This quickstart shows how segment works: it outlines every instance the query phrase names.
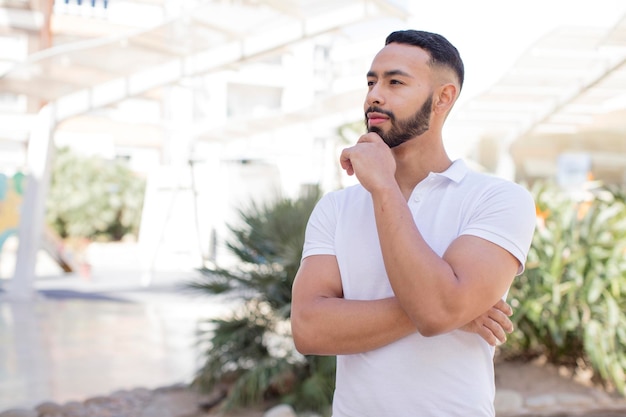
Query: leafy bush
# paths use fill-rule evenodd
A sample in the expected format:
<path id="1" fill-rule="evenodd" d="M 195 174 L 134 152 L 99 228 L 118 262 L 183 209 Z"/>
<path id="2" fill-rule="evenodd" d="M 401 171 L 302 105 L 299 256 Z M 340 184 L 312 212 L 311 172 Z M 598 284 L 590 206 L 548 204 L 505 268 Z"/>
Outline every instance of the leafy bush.
<path id="1" fill-rule="evenodd" d="M 226 294 L 241 302 L 231 317 L 210 320 L 204 323 L 199 334 L 199 342 L 206 347 L 203 366 L 199 369 L 193 384 L 208 393 L 227 383 L 231 384 L 223 408 L 228 409 L 277 401 L 292 404 L 296 409 L 316 411 L 324 413 L 328 411 L 334 388 L 335 357 L 302 356 L 294 348 L 290 327 L 291 287 L 301 259 L 305 227 L 311 212 L 320 195 L 318 188 L 297 200 L 280 199 L 265 205 L 251 204 L 249 208 L 239 211 L 241 222 L 236 225 L 228 225 L 233 237 L 226 246 L 239 262 L 231 268 L 222 268 L 215 265 L 203 268 L 201 278 L 186 285 L 191 289 L 206 294 Z"/>
<path id="2" fill-rule="evenodd" d="M 538 225 L 527 261 L 525 273 L 514 281 L 509 297 L 514 308 L 513 322 L 518 329 L 501 348 L 504 356 L 523 356 L 544 355 L 552 363 L 561 365 L 591 367 L 597 380 L 625 395 L 626 345 L 626 207 L 623 196 L 619 191 L 602 188 L 588 194 L 585 199 L 575 198 L 544 182 L 534 188 L 538 217 Z"/>
<path id="3" fill-rule="evenodd" d="M 50 189 L 47 200 L 46 221 L 63 238 L 83 238 L 107 240 L 119 240 L 128 234 L 137 234 L 140 221 L 145 189 L 145 180 L 134 173 L 122 162 L 108 160 L 97 157 L 82 157 L 74 153 L 68 148 L 62 148 L 57 150 L 54 162 Z"/>

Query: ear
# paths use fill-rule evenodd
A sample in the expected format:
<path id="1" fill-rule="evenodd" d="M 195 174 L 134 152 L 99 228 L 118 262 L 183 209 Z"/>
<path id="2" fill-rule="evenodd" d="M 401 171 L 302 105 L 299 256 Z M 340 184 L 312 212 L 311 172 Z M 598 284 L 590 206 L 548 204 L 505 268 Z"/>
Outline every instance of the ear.
<path id="1" fill-rule="evenodd" d="M 451 83 L 447 83 L 442 85 L 439 89 L 434 101 L 433 106 L 433 112 L 440 114 L 445 114 L 449 112 L 455 102 L 458 95 L 458 88 L 455 84 Z"/>

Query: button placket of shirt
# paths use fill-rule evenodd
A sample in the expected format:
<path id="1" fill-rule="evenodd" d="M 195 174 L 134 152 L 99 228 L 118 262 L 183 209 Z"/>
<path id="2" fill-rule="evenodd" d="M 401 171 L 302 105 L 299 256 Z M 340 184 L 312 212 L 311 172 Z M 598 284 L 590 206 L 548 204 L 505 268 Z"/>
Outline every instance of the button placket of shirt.
<path id="1" fill-rule="evenodd" d="M 411 197 L 411 199 L 413 202 L 418 204 L 422 202 L 423 196 L 429 192 L 436 184 L 436 175 L 431 173 L 422 183 L 418 184 Z"/>

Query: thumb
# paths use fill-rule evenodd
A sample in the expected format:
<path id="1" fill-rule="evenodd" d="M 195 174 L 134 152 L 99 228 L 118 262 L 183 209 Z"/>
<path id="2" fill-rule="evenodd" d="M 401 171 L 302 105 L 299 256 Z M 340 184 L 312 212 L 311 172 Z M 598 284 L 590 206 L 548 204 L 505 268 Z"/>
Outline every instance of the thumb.
<path id="1" fill-rule="evenodd" d="M 369 132 L 360 136 L 359 141 L 358 139 L 357 143 L 368 143 L 383 142 L 382 138 L 378 133 L 374 132 Z"/>
<path id="2" fill-rule="evenodd" d="M 340 163 L 341 167 L 345 170 L 348 175 L 353 175 L 354 173 L 354 169 L 351 162 L 350 157 L 350 148 L 347 148 L 342 151 L 340 158 Z"/>

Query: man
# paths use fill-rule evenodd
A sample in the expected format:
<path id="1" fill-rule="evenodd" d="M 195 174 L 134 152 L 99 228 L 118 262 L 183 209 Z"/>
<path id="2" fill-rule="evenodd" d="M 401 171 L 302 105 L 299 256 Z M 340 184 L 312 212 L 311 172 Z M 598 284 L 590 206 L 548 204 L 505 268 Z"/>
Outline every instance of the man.
<path id="1" fill-rule="evenodd" d="M 522 272 L 536 222 L 533 199 L 525 189 L 509 181 L 470 171 L 462 160 L 451 161 L 443 146 L 442 127 L 460 92 L 464 76 L 463 63 L 455 47 L 439 34 L 410 30 L 390 33 L 383 48 L 376 56 L 367 75 L 368 92 L 364 107 L 368 130 L 354 146 L 343 150 L 339 161 L 348 174 L 356 176 L 361 184 L 328 194 L 317 205 L 309 221 L 301 266 L 293 284 L 292 327 L 295 345 L 302 354 L 337 355 L 336 388 L 333 401 L 333 417 L 494 416 L 493 345 L 509 330 L 506 317 L 508 306 L 502 302 L 515 276 Z"/>

